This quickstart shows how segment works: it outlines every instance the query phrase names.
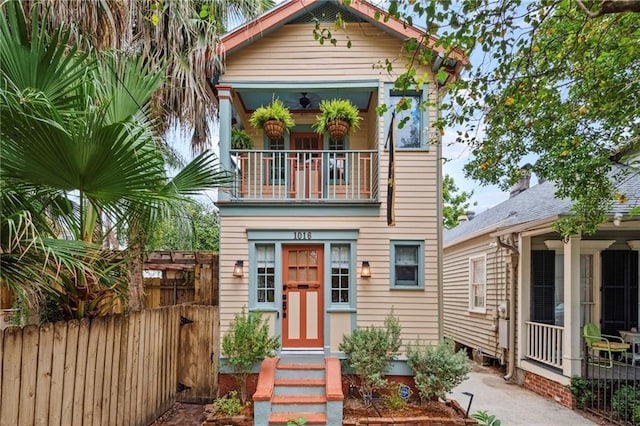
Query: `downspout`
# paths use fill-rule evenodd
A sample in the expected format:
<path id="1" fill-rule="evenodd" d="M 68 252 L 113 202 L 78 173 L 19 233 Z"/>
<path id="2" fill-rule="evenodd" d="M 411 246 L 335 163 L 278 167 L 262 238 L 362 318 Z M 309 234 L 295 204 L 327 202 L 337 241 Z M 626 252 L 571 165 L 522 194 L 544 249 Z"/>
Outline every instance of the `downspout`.
<path id="1" fill-rule="evenodd" d="M 502 241 L 501 237 L 496 237 L 496 242 L 498 246 L 507 250 L 511 253 L 511 259 L 509 281 L 509 349 L 507 374 L 503 377 L 505 381 L 511 380 L 515 372 L 515 332 L 516 324 L 515 326 L 516 306 L 515 308 L 516 279 L 517 267 L 519 259 L 519 253 L 517 248 L 515 245 L 515 234 L 511 234 L 510 239 L 513 244 L 508 244 Z"/>

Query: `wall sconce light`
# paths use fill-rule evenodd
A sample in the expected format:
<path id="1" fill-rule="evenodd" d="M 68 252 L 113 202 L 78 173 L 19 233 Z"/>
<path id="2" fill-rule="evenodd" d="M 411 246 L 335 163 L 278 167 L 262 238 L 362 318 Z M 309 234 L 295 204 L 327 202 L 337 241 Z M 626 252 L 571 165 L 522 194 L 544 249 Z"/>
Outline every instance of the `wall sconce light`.
<path id="1" fill-rule="evenodd" d="M 371 276 L 371 272 L 370 265 L 368 261 L 364 261 L 362 262 L 361 271 L 361 277 L 364 278 L 370 278 Z"/>
<path id="2" fill-rule="evenodd" d="M 623 215 L 622 213 L 616 213 L 614 216 L 613 224 L 616 226 L 620 226 L 622 221 Z"/>
<path id="3" fill-rule="evenodd" d="M 243 260 L 237 260 L 234 266 L 233 272 L 233 276 L 236 277 L 243 277 Z"/>

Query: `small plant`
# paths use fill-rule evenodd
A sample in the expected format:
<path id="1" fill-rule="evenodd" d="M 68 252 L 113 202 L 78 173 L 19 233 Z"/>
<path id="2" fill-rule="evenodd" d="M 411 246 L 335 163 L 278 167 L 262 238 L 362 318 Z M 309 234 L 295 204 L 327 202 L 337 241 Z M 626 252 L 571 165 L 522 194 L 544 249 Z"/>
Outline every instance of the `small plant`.
<path id="1" fill-rule="evenodd" d="M 614 416 L 625 421 L 632 421 L 636 424 L 640 423 L 640 416 L 637 416 L 640 405 L 640 387 L 626 385 L 619 388 L 613 395 L 611 402 L 612 411 Z"/>
<path id="2" fill-rule="evenodd" d="M 238 392 L 234 390 L 229 392 L 226 396 L 222 398 L 218 398 L 214 401 L 214 405 L 218 410 L 223 412 L 226 416 L 235 416 L 239 414 L 246 405 L 242 403 L 238 397 L 237 393 Z"/>
<path id="3" fill-rule="evenodd" d="M 233 128 L 231 132 L 231 145 L 232 149 L 242 150 L 247 149 L 253 149 L 253 141 L 251 137 L 245 130 L 241 129 L 237 129 Z"/>
<path id="4" fill-rule="evenodd" d="M 422 345 L 419 339 L 415 344 L 407 347 L 408 364 L 415 372 L 414 379 L 422 401 L 428 401 L 440 397 L 444 398 L 456 386 L 464 381 L 471 370 L 471 365 L 468 360 L 466 352 L 462 350 L 455 352 L 453 340 L 445 339 L 435 346 L 429 345 Z"/>
<path id="5" fill-rule="evenodd" d="M 359 114 L 359 110 L 349 100 L 341 99 L 333 99 L 331 100 L 322 100 L 319 106 L 321 114 L 316 117 L 316 122 L 313 126 L 313 128 L 317 133 L 322 134 L 326 132 L 327 130 L 328 123 L 335 120 L 343 120 L 349 124 L 349 129 L 358 129 L 362 118 Z"/>
<path id="6" fill-rule="evenodd" d="M 267 121 L 274 120 L 283 122 L 286 128 L 294 127 L 295 123 L 288 108 L 284 104 L 281 100 L 275 98 L 269 106 L 262 106 L 256 109 L 250 118 L 249 121 L 252 126 L 257 129 L 262 129 Z"/>
<path id="7" fill-rule="evenodd" d="M 490 414 L 485 411 L 479 411 L 472 414 L 471 417 L 477 420 L 480 426 L 501 426 L 501 421 L 496 418 L 495 415 Z"/>
<path id="8" fill-rule="evenodd" d="M 388 392 L 384 395 L 384 399 L 388 407 L 394 410 L 401 410 L 406 408 L 408 403 L 406 399 L 401 396 L 400 391 L 402 384 L 394 382 L 395 383 L 390 383 L 387 389 Z M 409 389 L 409 398 L 412 392 Z"/>
<path id="9" fill-rule="evenodd" d="M 304 426 L 308 423 L 307 422 L 306 418 L 302 417 L 298 417 L 298 418 L 288 420 L 287 425 L 288 426 Z"/>
<path id="10" fill-rule="evenodd" d="M 348 358 L 348 363 L 359 379 L 359 389 L 362 396 L 366 399 L 370 399 L 374 391 L 384 388 L 387 383 L 384 376 L 390 364 L 396 357 L 402 342 L 400 337 L 401 329 L 399 321 L 392 312 L 385 317 L 384 327 L 371 326 L 354 330 L 351 335 L 344 336 L 339 348 Z"/>
<path id="11" fill-rule="evenodd" d="M 592 384 L 590 380 L 586 379 L 576 376 L 571 378 L 570 384 L 568 387 L 574 398 L 576 402 L 576 408 L 580 409 L 584 409 L 585 407 L 590 406 L 594 396 L 592 389 Z"/>
<path id="12" fill-rule="evenodd" d="M 222 354 L 227 357 L 227 361 L 233 370 L 233 374 L 240 391 L 240 399 L 243 405 L 247 399 L 246 384 L 248 376 L 251 374 L 253 365 L 257 362 L 267 357 L 272 356 L 279 347 L 278 337 L 270 337 L 267 323 L 262 320 L 262 316 L 260 312 L 246 314 L 244 307 L 240 314 L 236 314 L 229 331 L 222 338 Z"/>

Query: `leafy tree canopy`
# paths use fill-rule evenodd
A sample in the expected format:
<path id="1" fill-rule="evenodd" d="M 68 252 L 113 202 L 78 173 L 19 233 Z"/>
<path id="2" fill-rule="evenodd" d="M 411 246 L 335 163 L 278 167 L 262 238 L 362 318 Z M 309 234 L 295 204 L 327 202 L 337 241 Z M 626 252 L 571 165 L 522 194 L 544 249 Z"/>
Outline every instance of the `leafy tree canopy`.
<path id="1" fill-rule="evenodd" d="M 464 191 L 458 192 L 460 190 L 455 183 L 453 177 L 445 174 L 443 181 L 443 224 L 445 228 L 450 229 L 457 225 L 459 216 L 467 214 L 467 209 L 471 206 L 470 198 L 473 196 L 473 191 L 469 193 Z M 475 206 L 477 203 L 473 203 Z"/>
<path id="2" fill-rule="evenodd" d="M 524 156 L 534 156 L 533 171 L 556 184 L 557 196 L 574 199 L 573 216 L 555 223 L 562 235 L 595 232 L 596 226 L 606 220 L 606 215 L 614 200 L 625 202 L 630 194 L 617 193 L 618 183 L 627 178 L 627 173 L 637 173 L 640 140 L 640 1 L 524 0 L 428 0 L 390 0 L 387 14 L 379 19 L 397 18 L 407 23 L 425 25 L 423 40 L 408 40 L 405 44 L 408 63 L 396 80 L 398 89 L 410 89 L 419 84 L 416 71 L 418 64 L 432 63 L 436 48 L 448 53 L 461 48 L 474 58 L 478 56 L 481 60 L 469 65 L 461 78 L 448 84 L 449 97 L 442 106 L 443 116 L 435 125 L 440 128 L 451 127 L 458 129 L 457 141 L 468 144 L 473 157 L 465 167 L 466 174 L 483 184 L 499 184 L 504 190 L 517 181 L 522 163 L 532 161 Z M 431 34 L 439 37 L 433 50 L 423 47 Z M 437 77 L 443 77 L 447 62 L 446 57 Z M 615 167 L 616 162 L 633 167 Z M 388 61 L 387 70 L 396 72 Z"/>
<path id="3" fill-rule="evenodd" d="M 176 213 L 181 217 L 168 217 L 156 226 L 147 243 L 146 249 L 150 251 L 157 250 L 201 250 L 218 251 L 219 243 L 218 214 L 212 206 L 195 201 L 186 206 L 184 210 Z"/>

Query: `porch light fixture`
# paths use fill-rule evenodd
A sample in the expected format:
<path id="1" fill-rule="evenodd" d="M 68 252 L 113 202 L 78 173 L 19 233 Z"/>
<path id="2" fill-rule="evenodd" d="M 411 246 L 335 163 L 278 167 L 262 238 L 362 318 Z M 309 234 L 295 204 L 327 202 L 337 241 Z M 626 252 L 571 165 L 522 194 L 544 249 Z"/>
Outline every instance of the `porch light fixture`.
<path id="1" fill-rule="evenodd" d="M 613 224 L 616 226 L 620 226 L 622 222 L 623 214 L 618 212 L 614 216 Z"/>
<path id="2" fill-rule="evenodd" d="M 233 272 L 233 276 L 236 277 L 243 277 L 243 260 L 237 260 L 234 266 Z"/>
<path id="3" fill-rule="evenodd" d="M 368 261 L 364 261 L 362 262 L 361 271 L 361 277 L 364 278 L 370 278 L 371 276 L 371 272 L 370 265 Z"/>

